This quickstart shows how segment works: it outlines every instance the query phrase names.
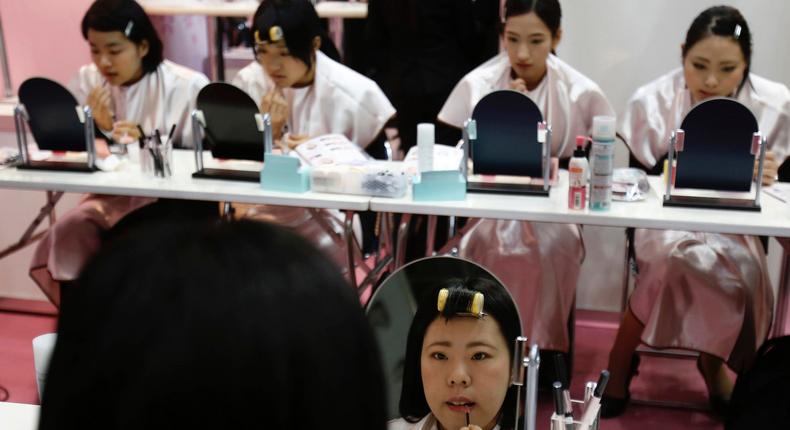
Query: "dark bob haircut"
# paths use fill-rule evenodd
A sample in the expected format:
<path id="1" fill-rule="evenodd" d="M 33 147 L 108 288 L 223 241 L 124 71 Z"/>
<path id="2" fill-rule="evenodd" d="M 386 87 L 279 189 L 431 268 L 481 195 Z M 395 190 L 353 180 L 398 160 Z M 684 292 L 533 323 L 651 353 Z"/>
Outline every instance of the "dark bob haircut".
<path id="1" fill-rule="evenodd" d="M 561 24 L 561 20 L 562 14 L 560 5 L 558 0 L 506 0 L 505 5 L 505 15 L 504 19 L 534 12 L 544 23 L 549 29 L 553 37 L 557 37 Z"/>
<path id="2" fill-rule="evenodd" d="M 82 36 L 87 40 L 88 30 L 92 29 L 100 32 L 112 32 L 119 31 L 135 44 L 140 45 L 144 40 L 148 42 L 149 48 L 148 52 L 142 60 L 142 67 L 145 74 L 155 71 L 163 60 L 163 45 L 148 16 L 139 4 L 132 0 L 96 0 L 90 7 L 84 16 L 81 25 Z M 130 28 L 129 34 L 126 34 L 127 28 Z"/>
<path id="3" fill-rule="evenodd" d="M 695 19 L 688 30 L 682 52 L 682 58 L 685 59 L 688 52 L 698 42 L 710 36 L 719 36 L 732 38 L 740 47 L 746 63 L 743 78 L 738 88 L 738 92 L 742 89 L 749 77 L 752 53 L 752 36 L 748 24 L 738 9 L 728 6 L 713 6 L 700 13 Z"/>
<path id="4" fill-rule="evenodd" d="M 40 429 L 113 429 L 240 428 L 314 429 L 342 424 L 344 428 L 385 430 L 386 420 L 383 380 L 376 344 L 355 292 L 331 261 L 301 238 L 279 226 L 253 222 L 171 222 L 143 226 L 112 241 L 85 267 L 59 317 L 58 336 L 51 362 L 41 408 Z"/>
<path id="5" fill-rule="evenodd" d="M 467 311 L 467 305 L 476 291 L 484 294 L 484 312 L 496 321 L 505 340 L 512 360 L 515 338 L 521 334 L 521 325 L 518 312 L 510 296 L 502 285 L 486 278 L 467 278 L 465 279 L 451 279 L 433 289 L 428 289 L 419 300 L 417 310 L 410 328 L 407 341 L 402 388 L 399 406 L 400 414 L 406 421 L 414 423 L 419 421 L 431 412 L 426 399 L 421 374 L 421 354 L 425 334 L 430 324 L 438 318 L 451 319 Z M 505 429 L 514 427 L 513 418 L 516 408 L 516 386 L 510 386 L 500 412 L 499 425 Z M 438 291 L 445 287 L 451 291 L 441 314 L 437 309 Z"/>
<path id="6" fill-rule="evenodd" d="M 321 51 L 335 61 L 340 61 L 339 53 L 333 43 L 327 36 L 321 25 L 320 20 L 314 7 L 308 0 L 263 0 L 257 9 L 253 17 L 253 23 L 252 34 L 257 33 L 262 41 L 271 42 L 270 35 L 270 29 L 275 26 L 279 26 L 282 30 L 283 37 L 286 45 L 291 55 L 297 58 L 309 67 L 313 66 L 313 40 L 317 35 L 321 40 Z M 257 53 L 257 48 L 253 42 L 253 48 Z"/>

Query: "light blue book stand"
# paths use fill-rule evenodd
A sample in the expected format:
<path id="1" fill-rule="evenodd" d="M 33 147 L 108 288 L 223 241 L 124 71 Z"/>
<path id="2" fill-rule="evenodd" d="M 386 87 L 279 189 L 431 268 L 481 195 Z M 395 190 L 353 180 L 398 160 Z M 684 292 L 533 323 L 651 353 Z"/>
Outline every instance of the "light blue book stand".
<path id="1" fill-rule="evenodd" d="M 469 154 L 469 139 L 476 139 L 476 125 L 475 121 L 471 119 L 465 122 L 463 130 L 464 142 L 463 146 L 464 150 L 461 164 L 461 170 L 437 171 L 422 172 L 419 178 L 414 179 L 412 191 L 412 199 L 415 201 L 462 201 L 466 199 L 467 189 L 467 169 Z"/>
<path id="2" fill-rule="evenodd" d="M 460 171 L 436 171 L 422 172 L 419 179 L 415 178 L 413 184 L 412 195 L 413 201 L 457 201 L 466 199 L 466 179 Z"/>
<path id="3" fill-rule="evenodd" d="M 261 188 L 266 190 L 298 193 L 302 193 L 310 190 L 310 169 L 306 166 L 304 167 L 300 166 L 300 160 L 294 157 L 269 153 L 265 153 L 264 160 L 264 165 L 260 177 Z"/>
<path id="4" fill-rule="evenodd" d="M 260 184 L 262 189 L 266 190 L 283 192 L 302 193 L 310 190 L 310 169 L 306 166 L 302 166 L 298 158 L 286 155 L 272 154 L 273 147 L 272 140 L 271 120 L 269 114 L 260 115 L 256 113 L 256 120 L 259 129 L 263 132 L 264 144 L 264 165 L 260 175 Z"/>

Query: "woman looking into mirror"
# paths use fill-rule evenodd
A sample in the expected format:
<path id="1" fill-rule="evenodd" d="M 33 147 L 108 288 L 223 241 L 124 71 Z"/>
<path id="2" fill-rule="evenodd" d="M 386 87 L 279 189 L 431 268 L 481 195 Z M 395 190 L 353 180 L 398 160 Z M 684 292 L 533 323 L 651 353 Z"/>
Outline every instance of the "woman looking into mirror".
<path id="1" fill-rule="evenodd" d="M 308 139 L 327 134 L 341 134 L 376 158 L 385 158 L 384 144 L 386 140 L 384 126 L 395 114 L 395 109 L 375 82 L 338 62 L 338 53 L 326 35 L 313 5 L 308 0 L 263 0 L 253 16 L 254 51 L 256 60 L 239 71 L 231 83 L 247 93 L 259 106 L 261 112 L 271 115 L 273 138 L 284 148 L 292 149 Z M 347 254 L 344 241 L 338 239 L 343 233 L 342 223 L 334 212 L 326 211 L 309 212 L 303 208 L 254 205 L 247 207 L 237 205 L 238 216 L 279 223 L 290 227 L 332 256 L 339 265 L 345 266 Z M 374 221 L 369 214 L 360 215 L 364 221 Z M 372 224 L 365 231 L 372 232 Z"/>
<path id="2" fill-rule="evenodd" d="M 408 335 L 402 390 L 399 406 L 402 418 L 389 423 L 389 430 L 414 429 L 477 429 L 487 430 L 512 427 L 516 408 L 516 388 L 510 385 L 514 340 L 520 333 L 519 315 L 511 298 L 501 285 L 483 278 L 451 279 L 439 287 L 425 292 L 421 298 Z"/>
<path id="3" fill-rule="evenodd" d="M 552 155 L 561 159 L 571 157 L 576 135 L 591 135 L 593 116 L 615 114 L 598 85 L 554 54 L 562 38 L 561 9 L 558 0 L 506 0 L 502 34 L 505 50 L 468 74 L 457 84 L 438 116 L 439 121 L 460 128 L 471 115 L 476 104 L 485 96 L 493 91 L 509 89 L 521 92 L 533 100 L 553 129 L 551 148 Z M 567 327 L 584 253 L 580 229 L 577 225 L 484 219 L 464 235 L 459 246 L 459 256 L 478 263 L 490 270 L 507 286 L 516 301 L 523 319 L 523 333 L 543 350 L 568 352 L 571 344 Z"/>
<path id="4" fill-rule="evenodd" d="M 141 6 L 132 0 L 96 0 L 82 18 L 81 31 L 90 49 L 92 63 L 81 67 L 72 85 L 72 90 L 79 102 L 91 107 L 98 129 L 114 142 L 122 144 L 138 143 L 141 128 L 151 135 L 155 128 L 166 134 L 174 126 L 173 139 L 176 145 L 192 146 L 189 116 L 194 107 L 195 97 L 208 80 L 203 74 L 163 59 L 163 45 L 150 20 Z M 98 249 L 104 233 L 133 211 L 156 201 L 156 198 L 89 194 L 73 209 L 52 226 L 36 248 L 30 267 L 30 275 L 52 302 L 59 307 L 61 300 L 61 284 L 69 284 L 75 279 L 85 263 Z M 97 140 L 97 151 L 105 156 L 109 154 L 103 140 Z"/>
<path id="5" fill-rule="evenodd" d="M 261 112 L 271 114 L 274 139 L 291 148 L 310 137 L 333 133 L 342 134 L 363 149 L 384 141 L 384 126 L 395 114 L 394 108 L 375 82 L 336 61 L 337 51 L 325 35 L 313 5 L 308 0 L 264 0 L 256 11 L 253 20 L 254 47 L 256 60 L 241 70 L 232 83 L 245 91 L 259 104 Z"/>
<path id="6" fill-rule="evenodd" d="M 607 387 L 601 416 L 614 417 L 623 412 L 630 398 L 628 387 L 640 361 L 634 351 L 641 342 L 656 348 L 680 348 L 700 352 L 697 366 L 705 381 L 712 409 L 719 415 L 725 414 L 733 384 L 725 368 L 725 362 L 735 373 L 748 369 L 756 351 L 766 338 L 772 321 L 773 297 L 766 269 L 765 250 L 758 237 L 728 234 L 637 229 L 635 233 L 634 248 L 638 272 L 636 283 L 609 358 L 609 367 L 612 378 Z M 691 25 L 681 49 L 683 66 L 638 89 L 630 101 L 621 129 L 634 156 L 649 169 L 660 166 L 668 151 L 671 132 L 680 127 L 681 121 L 693 106 L 712 97 L 736 98 L 753 112 L 769 145 L 762 182 L 770 185 L 776 178 L 778 166 L 784 161 L 790 149 L 790 91 L 782 84 L 768 80 L 751 73 L 752 36 L 747 22 L 737 9 L 727 6 L 716 6 L 703 11 Z"/>

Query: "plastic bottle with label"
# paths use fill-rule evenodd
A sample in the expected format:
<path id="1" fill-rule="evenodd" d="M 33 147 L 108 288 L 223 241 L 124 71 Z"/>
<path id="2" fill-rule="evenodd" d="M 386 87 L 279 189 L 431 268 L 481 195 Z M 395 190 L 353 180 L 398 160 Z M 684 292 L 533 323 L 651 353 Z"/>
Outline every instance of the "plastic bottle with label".
<path id="1" fill-rule="evenodd" d="M 586 136 L 576 136 L 576 148 L 570 161 L 568 166 L 569 176 L 569 186 L 568 205 L 569 209 L 582 210 L 586 208 L 587 202 L 587 191 L 589 171 L 589 166 L 588 161 L 584 153 L 584 147 L 588 139 Z"/>
<path id="2" fill-rule="evenodd" d="M 614 117 L 610 116 L 595 116 L 593 119 L 593 140 L 591 152 L 590 207 L 591 210 L 605 211 L 611 209 L 612 195 L 612 181 L 614 154 L 614 145 L 616 129 L 616 121 Z"/>

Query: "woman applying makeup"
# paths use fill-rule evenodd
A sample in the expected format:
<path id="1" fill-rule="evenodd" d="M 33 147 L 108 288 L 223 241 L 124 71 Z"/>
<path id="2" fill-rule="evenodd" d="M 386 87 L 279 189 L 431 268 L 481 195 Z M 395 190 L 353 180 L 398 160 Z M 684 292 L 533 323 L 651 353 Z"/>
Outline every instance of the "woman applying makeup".
<path id="1" fill-rule="evenodd" d="M 209 82 L 204 75 L 166 60 L 162 56 L 162 44 L 148 17 L 140 5 L 131 0 L 96 0 L 86 12 L 81 25 L 82 33 L 90 48 L 92 63 L 80 69 L 71 88 L 78 101 L 91 107 L 97 127 L 109 140 L 122 144 L 134 142 L 140 137 L 140 128 L 151 134 L 156 129 L 165 134 L 175 124 L 173 138 L 176 145 L 192 146 L 189 116 L 194 107 L 194 100 L 199 90 Z M 30 275 L 54 304 L 60 305 L 60 283 L 74 280 L 84 264 L 100 245 L 102 235 L 130 212 L 155 202 L 155 198 L 97 195 L 86 195 L 78 206 L 59 219 L 37 246 L 30 269 Z M 108 153 L 101 140 L 97 140 L 99 153 Z"/>
<path id="2" fill-rule="evenodd" d="M 772 321 L 773 296 L 767 275 L 764 248 L 758 237 L 740 235 L 639 229 L 635 234 L 634 246 L 638 272 L 636 284 L 609 358 L 609 368 L 612 374 L 603 405 L 603 417 L 616 416 L 623 412 L 629 399 L 628 385 L 639 363 L 634 350 L 641 342 L 656 348 L 680 348 L 699 352 L 698 367 L 705 381 L 713 411 L 720 415 L 725 414 L 732 386 L 724 364 L 737 373 L 748 369 L 756 351 L 766 338 Z M 636 90 L 630 102 L 621 127 L 622 133 L 635 157 L 649 169 L 661 164 L 668 151 L 670 136 L 693 106 L 712 97 L 729 97 L 741 102 L 753 112 L 769 144 L 763 178 L 755 178 L 768 185 L 775 181 L 778 167 L 786 158 L 790 149 L 790 91 L 784 86 L 751 73 L 752 36 L 747 22 L 737 9 L 725 5 L 706 9 L 693 21 L 681 49 L 683 66 Z"/>
<path id="3" fill-rule="evenodd" d="M 592 81 L 553 54 L 562 39 L 560 3 L 556 0 L 507 0 L 505 4 L 503 34 L 505 51 L 478 67 L 463 78 L 454 89 L 438 116 L 438 120 L 460 129 L 480 99 L 493 91 L 510 89 L 524 93 L 534 101 L 553 128 L 552 155 L 561 158 L 571 157 L 576 135 L 590 135 L 592 128 L 593 116 L 615 114 L 600 88 Z M 575 225 L 484 219 L 464 236 L 460 244 L 460 255 L 478 263 L 492 271 L 509 289 L 521 311 L 525 336 L 538 343 L 542 349 L 567 352 L 570 345 L 567 324 L 574 298 L 584 251 L 579 228 Z"/>
<path id="4" fill-rule="evenodd" d="M 394 108 L 375 82 L 332 59 L 334 47 L 325 35 L 313 5 L 308 0 L 264 0 L 253 16 L 256 61 L 243 68 L 233 80 L 233 84 L 249 94 L 259 105 L 260 111 L 271 115 L 274 140 L 282 146 L 291 148 L 310 138 L 326 134 L 341 134 L 373 156 L 381 155 L 386 139 L 383 126 L 396 114 Z M 315 245 L 331 255 L 344 268 L 347 255 L 344 242 L 340 238 L 343 230 L 341 221 L 331 211 L 318 211 L 311 213 L 304 208 L 267 205 L 252 205 L 247 207 L 239 206 L 239 216 L 269 221 L 288 226 L 311 240 Z M 314 216 L 321 216 L 323 220 L 317 221 Z M 329 233 L 328 228 L 334 230 L 337 234 Z"/>
<path id="5" fill-rule="evenodd" d="M 509 384 L 515 337 L 520 333 L 519 315 L 511 299 L 501 286 L 481 278 L 452 279 L 435 289 L 427 291 L 420 299 L 408 336 L 403 374 L 403 381 L 399 407 L 402 418 L 390 422 L 389 430 L 422 430 L 445 429 L 488 430 L 513 427 L 516 407 L 516 387 Z"/>

